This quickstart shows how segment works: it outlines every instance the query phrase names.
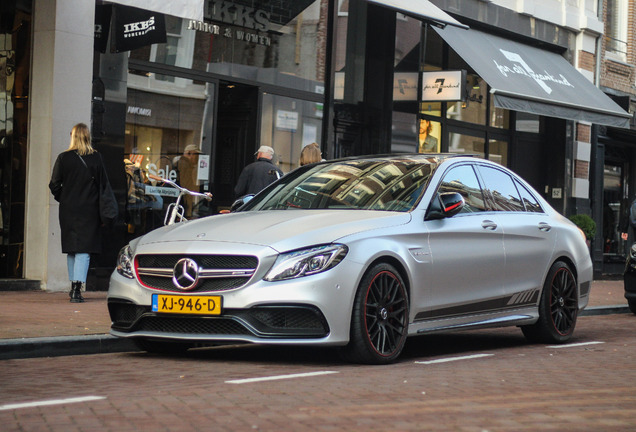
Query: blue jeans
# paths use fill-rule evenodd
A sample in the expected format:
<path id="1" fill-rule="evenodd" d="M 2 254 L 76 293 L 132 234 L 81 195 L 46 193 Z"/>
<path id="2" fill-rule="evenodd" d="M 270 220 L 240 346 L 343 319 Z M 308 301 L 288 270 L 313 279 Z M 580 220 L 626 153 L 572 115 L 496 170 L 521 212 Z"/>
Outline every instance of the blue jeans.
<path id="1" fill-rule="evenodd" d="M 90 253 L 79 253 L 75 254 L 67 254 L 67 261 L 69 277 L 69 281 L 78 281 L 84 283 L 86 282 L 90 259 Z"/>

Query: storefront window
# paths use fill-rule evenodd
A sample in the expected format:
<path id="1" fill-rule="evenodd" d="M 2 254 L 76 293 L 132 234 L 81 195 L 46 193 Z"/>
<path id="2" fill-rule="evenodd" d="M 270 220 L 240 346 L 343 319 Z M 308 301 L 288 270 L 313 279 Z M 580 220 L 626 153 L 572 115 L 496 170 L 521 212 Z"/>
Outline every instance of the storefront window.
<path id="1" fill-rule="evenodd" d="M 448 103 L 447 118 L 460 121 L 483 125 L 486 125 L 487 102 L 488 93 L 486 82 L 477 75 L 470 72 L 467 76 L 467 95 L 466 100 Z"/>
<path id="2" fill-rule="evenodd" d="M 491 139 L 488 146 L 488 159 L 498 163 L 507 167 L 508 163 L 508 142 L 504 141 Z"/>
<path id="3" fill-rule="evenodd" d="M 174 78 L 161 84 L 162 92 L 128 88 L 124 157 L 127 180 L 126 220 L 129 234 L 135 237 L 162 225 L 167 204 L 175 201 L 175 190 L 154 180 L 153 176 L 170 179 L 191 190 L 208 190 L 212 124 L 214 84 L 196 85 L 187 79 Z M 186 218 L 197 218 L 211 213 L 206 202 L 188 197 L 183 202 Z M 129 86 L 142 77 L 130 75 Z"/>
<path id="4" fill-rule="evenodd" d="M 488 95 L 491 99 L 490 108 L 490 120 L 489 125 L 493 127 L 504 129 L 509 129 L 509 119 L 510 111 L 505 109 L 500 108 L 495 106 L 493 100 L 493 95 Z"/>
<path id="5" fill-rule="evenodd" d="M 423 153 L 440 152 L 441 134 L 441 124 L 438 122 L 432 121 L 426 118 L 421 118 L 419 122 L 419 129 L 418 152 Z"/>
<path id="6" fill-rule="evenodd" d="M 275 8 L 263 1 L 252 1 L 248 7 L 241 2 L 210 2 L 204 22 L 185 20 L 170 16 L 166 17 L 167 44 L 157 44 L 150 50 L 143 48 L 131 52 L 131 58 L 178 66 L 208 72 L 322 94 L 324 90 L 324 59 L 326 55 L 326 16 L 321 15 L 320 0 L 309 2 L 288 2 L 279 8 Z"/>
<path id="7" fill-rule="evenodd" d="M 323 107 L 321 103 L 306 101 L 265 93 L 262 99 L 261 135 L 260 144 L 270 146 L 275 150 L 276 156 L 274 161 L 282 171 L 286 173 L 298 167 L 299 163 L 300 153 L 305 145 L 315 142 L 322 148 L 321 126 L 322 122 L 322 111 Z"/>
<path id="8" fill-rule="evenodd" d="M 516 124 L 516 131 L 523 132 L 540 133 L 540 117 L 537 115 L 521 112 L 517 112 L 515 126 Z"/>
<path id="9" fill-rule="evenodd" d="M 476 136 L 468 135 L 451 131 L 449 139 L 449 152 L 476 155 L 482 158 L 485 158 L 485 138 Z"/>
<path id="10" fill-rule="evenodd" d="M 27 135 L 29 116 L 29 86 L 31 39 L 31 1 L 21 2 L 17 8 L 15 2 L 5 2 L 0 13 L 0 230 L 0 278 L 22 278 L 25 240 L 25 209 L 27 158 Z"/>

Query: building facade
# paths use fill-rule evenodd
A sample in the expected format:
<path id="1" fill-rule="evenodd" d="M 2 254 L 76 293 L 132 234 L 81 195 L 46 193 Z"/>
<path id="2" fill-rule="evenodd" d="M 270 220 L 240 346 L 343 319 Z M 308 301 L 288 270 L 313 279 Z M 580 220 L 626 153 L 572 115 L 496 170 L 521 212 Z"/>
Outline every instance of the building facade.
<path id="1" fill-rule="evenodd" d="M 130 240 L 162 224 L 166 206 L 175 199 L 170 190 L 149 178 L 154 174 L 215 194 L 212 203 L 192 201 L 187 211 L 195 218 L 228 209 L 235 197 L 232 190 L 239 174 L 261 144 L 275 148 L 277 165 L 286 173 L 296 168 L 303 145 L 319 142 L 325 158 L 406 151 L 467 153 L 494 160 L 520 173 L 563 214 L 592 214 L 600 228 L 608 219 L 603 199 L 615 210 L 614 184 L 620 171 L 619 201 L 630 198 L 633 131 L 633 55 L 620 53 L 620 42 L 633 40 L 633 13 L 628 15 L 627 34 L 619 22 L 608 31 L 606 14 L 624 7 L 633 9 L 634 1 L 546 0 L 523 1 L 437 0 L 419 2 L 366 0 L 240 1 L 205 1 L 200 18 L 180 12 L 131 8 L 128 1 L 14 0 L 2 8 L 2 105 L 0 115 L 2 166 L 2 225 L 0 278 L 32 280 L 45 290 L 67 290 L 66 266 L 60 250 L 57 205 L 46 188 L 55 157 L 68 146 L 68 131 L 76 122 L 90 123 L 95 146 L 103 155 L 120 207 L 120 220 L 113 230 L 104 233 L 104 253 L 92 259 L 88 289 L 105 289 L 119 249 Z M 606 233 L 599 229 L 593 245 L 595 268 L 601 274 L 629 242 L 606 248 Z M 185 152 L 192 144 L 200 151 L 189 164 Z M 621 239 L 622 224 L 612 226 Z"/>

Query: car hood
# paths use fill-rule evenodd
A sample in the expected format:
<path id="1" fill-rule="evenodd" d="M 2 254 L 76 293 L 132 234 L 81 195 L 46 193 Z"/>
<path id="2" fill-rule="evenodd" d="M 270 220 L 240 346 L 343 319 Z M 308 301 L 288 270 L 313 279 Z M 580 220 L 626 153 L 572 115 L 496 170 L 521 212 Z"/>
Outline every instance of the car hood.
<path id="1" fill-rule="evenodd" d="M 255 211 L 216 215 L 156 229 L 139 239 L 138 246 L 156 243 L 201 241 L 239 243 L 267 246 L 281 252 L 309 245 L 334 242 L 346 236 L 370 230 L 405 224 L 411 220 L 411 213 L 357 210 L 274 210 L 272 211 Z"/>

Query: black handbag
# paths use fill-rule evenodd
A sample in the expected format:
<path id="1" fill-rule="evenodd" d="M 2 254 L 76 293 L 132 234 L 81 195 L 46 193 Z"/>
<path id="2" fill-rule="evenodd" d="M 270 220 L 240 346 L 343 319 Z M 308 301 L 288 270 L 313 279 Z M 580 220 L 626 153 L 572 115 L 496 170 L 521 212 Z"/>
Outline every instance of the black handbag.
<path id="1" fill-rule="evenodd" d="M 97 182 L 94 176 L 91 175 L 93 183 L 97 186 L 99 194 L 99 211 L 102 224 L 106 226 L 112 226 L 118 215 L 118 205 L 114 193 L 110 184 L 108 181 L 104 182 Z M 79 153 L 76 153 L 86 168 L 90 171 L 86 163 Z"/>

